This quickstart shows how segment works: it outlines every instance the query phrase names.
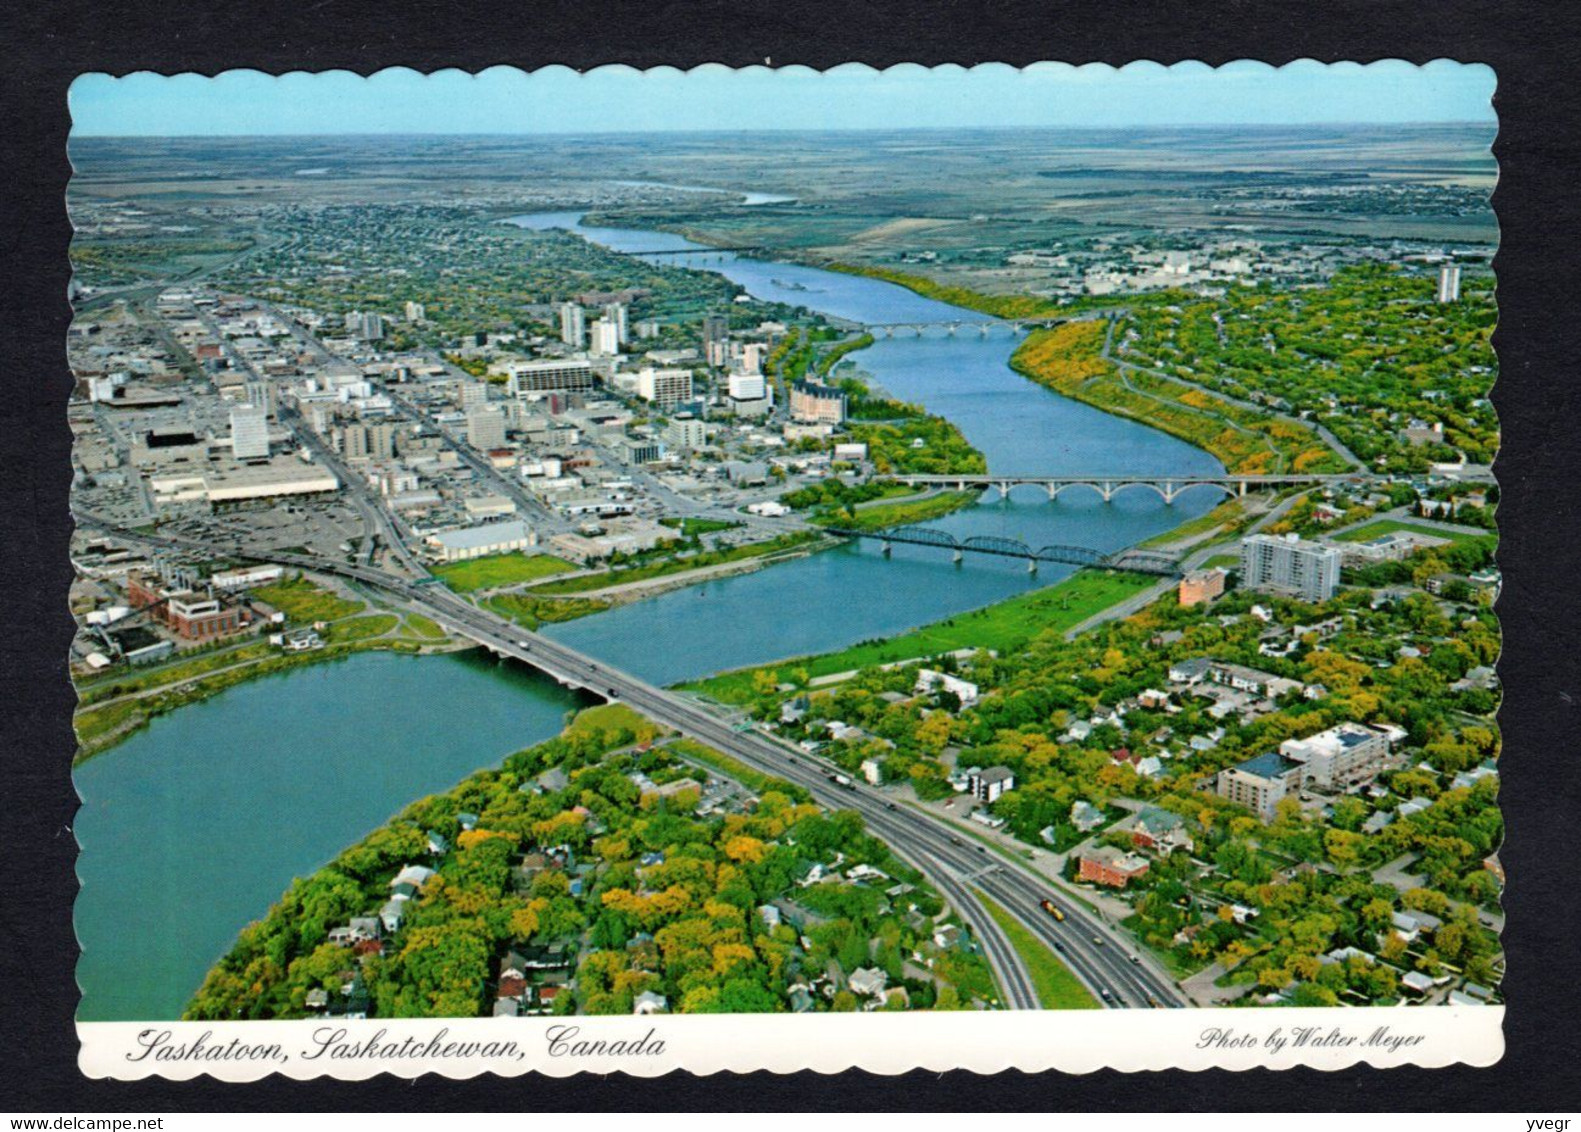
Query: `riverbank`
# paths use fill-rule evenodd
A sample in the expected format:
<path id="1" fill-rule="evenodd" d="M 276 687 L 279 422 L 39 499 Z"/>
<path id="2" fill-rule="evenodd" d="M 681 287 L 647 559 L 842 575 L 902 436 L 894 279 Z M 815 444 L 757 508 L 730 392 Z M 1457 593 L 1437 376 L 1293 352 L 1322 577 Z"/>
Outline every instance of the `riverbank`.
<path id="1" fill-rule="evenodd" d="M 804 656 L 726 672 L 680 685 L 684 689 L 724 703 L 742 704 L 754 699 L 760 685 L 787 682 L 804 685 L 818 679 L 875 665 L 918 660 L 963 649 L 1014 650 L 1042 632 L 1061 631 L 1156 584 L 1151 576 L 1091 570 L 1080 572 L 1062 582 L 905 632 L 890 639 L 860 642 L 845 649 L 813 656 Z"/>
<path id="2" fill-rule="evenodd" d="M 166 670 L 170 678 L 118 696 L 95 700 L 79 707 L 72 720 L 78 743 L 72 763 L 75 767 L 109 751 L 149 725 L 156 718 L 185 706 L 201 702 L 232 688 L 257 679 L 344 658 L 357 653 L 377 651 L 416 655 L 461 651 L 475 646 L 448 639 L 388 634 L 395 626 L 392 622 L 383 633 L 330 644 L 315 650 L 285 653 L 259 640 L 236 652 L 244 658 L 228 664 L 212 665 L 205 663 L 228 656 L 202 657 Z M 356 619 L 399 622 L 388 614 Z"/>

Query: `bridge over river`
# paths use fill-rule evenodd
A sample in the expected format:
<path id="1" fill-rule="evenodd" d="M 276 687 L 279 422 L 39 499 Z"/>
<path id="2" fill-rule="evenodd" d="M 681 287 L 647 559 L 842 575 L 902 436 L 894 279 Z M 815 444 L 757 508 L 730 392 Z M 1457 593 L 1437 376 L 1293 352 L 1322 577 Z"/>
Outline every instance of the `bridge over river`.
<path id="1" fill-rule="evenodd" d="M 1229 496 L 1244 496 L 1251 491 L 1273 488 L 1360 482 L 1373 478 L 1354 474 L 1298 474 L 1161 476 L 1129 475 L 1025 476 L 1001 474 L 958 475 L 897 475 L 885 477 L 896 482 L 918 487 L 960 490 L 975 488 L 995 488 L 1003 495 L 1020 486 L 1036 486 L 1045 490 L 1051 502 L 1064 491 L 1074 488 L 1084 488 L 1096 491 L 1106 503 L 1121 491 L 1131 488 L 1152 490 L 1170 505 L 1185 491 L 1200 487 L 1212 487 Z"/>
<path id="2" fill-rule="evenodd" d="M 948 549 L 956 562 L 961 562 L 967 552 L 1027 560 L 1029 572 L 1036 573 L 1039 562 L 1057 563 L 1087 568 L 1105 568 L 1170 577 L 1181 574 L 1180 560 L 1171 555 L 1128 548 L 1111 554 L 1085 547 L 1069 545 L 1051 545 L 1034 549 L 1020 540 L 996 536 L 974 536 L 962 540 L 945 531 L 919 526 L 900 526 L 878 530 L 862 530 L 834 527 L 824 528 L 832 535 L 855 539 L 866 538 L 879 540 L 886 555 L 890 553 L 893 543 Z"/>

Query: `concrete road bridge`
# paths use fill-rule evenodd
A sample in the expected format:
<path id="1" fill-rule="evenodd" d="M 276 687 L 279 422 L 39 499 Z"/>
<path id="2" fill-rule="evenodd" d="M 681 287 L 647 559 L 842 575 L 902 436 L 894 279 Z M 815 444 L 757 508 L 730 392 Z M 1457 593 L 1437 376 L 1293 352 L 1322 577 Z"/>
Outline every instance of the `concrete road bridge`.
<path id="1" fill-rule="evenodd" d="M 1227 496 L 1240 497 L 1257 490 L 1296 486 L 1309 486 L 1356 481 L 1367 478 L 1351 474 L 1304 474 L 1161 476 L 1127 475 L 1029 476 L 984 474 L 980 475 L 900 475 L 885 477 L 915 487 L 964 491 L 972 488 L 995 489 L 1005 496 L 1016 487 L 1035 486 L 1043 489 L 1051 502 L 1068 489 L 1083 488 L 1097 492 L 1106 503 L 1120 492 L 1132 488 L 1151 490 L 1170 505 L 1184 492 L 1198 487 L 1213 487 Z"/>

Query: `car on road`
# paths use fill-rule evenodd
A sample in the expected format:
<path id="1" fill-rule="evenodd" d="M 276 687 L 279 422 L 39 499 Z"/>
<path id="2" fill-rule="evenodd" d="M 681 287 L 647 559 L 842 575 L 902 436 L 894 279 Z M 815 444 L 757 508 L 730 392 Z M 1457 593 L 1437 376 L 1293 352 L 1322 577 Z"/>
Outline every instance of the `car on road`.
<path id="1" fill-rule="evenodd" d="M 1111 991 L 1107 987 L 1103 988 L 1100 988 L 1100 993 L 1103 1000 L 1108 1001 L 1113 1001 L 1114 997 Z"/>
<path id="2" fill-rule="evenodd" d="M 1053 946 L 1056 951 L 1063 953 L 1066 949 L 1064 944 L 1060 941 L 1057 940 L 1053 942 Z"/>
<path id="3" fill-rule="evenodd" d="M 953 846 L 964 847 L 964 842 L 959 837 L 951 836 L 950 840 Z"/>
<path id="4" fill-rule="evenodd" d="M 1128 958 L 1131 963 L 1135 964 L 1140 965 L 1140 960 L 1138 954 L 1130 954 Z"/>
<path id="5" fill-rule="evenodd" d="M 894 811 L 898 810 L 898 806 L 893 802 L 886 802 L 885 806 L 887 810 Z"/>
<path id="6" fill-rule="evenodd" d="M 1103 946 L 1105 941 L 1099 936 L 1095 935 L 1091 938 L 1094 945 Z"/>
<path id="7" fill-rule="evenodd" d="M 1040 901 L 1040 905 L 1044 911 L 1054 918 L 1058 922 L 1063 922 L 1065 919 L 1065 915 L 1050 899 L 1044 899 Z"/>

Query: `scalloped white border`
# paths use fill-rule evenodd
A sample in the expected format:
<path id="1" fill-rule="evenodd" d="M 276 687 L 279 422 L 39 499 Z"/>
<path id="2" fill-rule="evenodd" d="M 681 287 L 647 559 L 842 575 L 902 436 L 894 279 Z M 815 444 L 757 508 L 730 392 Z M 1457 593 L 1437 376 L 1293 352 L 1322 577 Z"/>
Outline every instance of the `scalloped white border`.
<path id="1" fill-rule="evenodd" d="M 295 1079 L 365 1080 L 385 1074 L 410 1080 L 430 1073 L 461 1080 L 487 1073 L 511 1077 L 533 1072 L 561 1078 L 583 1072 L 655 1077 L 678 1071 L 697 1074 L 813 1071 L 829 1075 L 853 1069 L 891 1075 L 912 1071 L 1063 1072 L 1313 1068 L 1491 1066 L 1505 1054 L 1501 1006 L 1141 1010 L 626 1017 L 622 1018 L 294 1021 L 219 1023 L 78 1022 L 79 1069 L 91 1078 L 254 1081 L 276 1074 Z M 822 70 L 800 64 L 637 68 L 616 62 L 581 70 L 557 64 L 529 69 L 503 64 L 477 71 L 391 67 L 365 74 L 349 70 L 269 72 L 240 67 L 214 73 L 94 72 L 78 76 L 68 92 L 68 106 L 81 81 L 150 76 L 172 81 L 245 74 L 278 79 L 341 75 L 373 80 L 386 75 L 637 77 L 724 73 L 816 75 L 868 74 L 912 78 L 928 74 L 1021 73 L 1221 72 L 1272 73 L 1291 69 L 1336 70 L 1483 68 L 1498 83 L 1488 64 L 1437 57 L 1420 64 L 1397 58 L 1327 63 L 1304 56 L 1276 66 L 1256 60 L 1102 63 L 1039 62 L 1020 67 L 1000 63 L 872 66 L 854 61 Z M 342 1047 L 375 1041 L 425 1049 L 431 1043 L 515 1043 L 514 1052 L 491 1056 L 332 1056 L 324 1043 L 332 1034 Z M 643 1052 L 573 1054 L 575 1042 L 637 1044 Z M 273 1048 L 267 1057 L 215 1057 L 237 1047 Z M 182 1048 L 206 1053 L 161 1057 Z"/>
<path id="2" fill-rule="evenodd" d="M 696 1074 L 761 1071 L 838 1073 L 852 1068 L 891 1076 L 917 1069 L 994 1074 L 1008 1069 L 1062 1072 L 1310 1068 L 1332 1071 L 1363 1063 L 1376 1067 L 1492 1066 L 1504 1053 L 1503 1006 L 1358 1008 L 1129 1010 L 538 1018 L 530 1019 L 315 1020 L 226 1023 L 79 1023 L 81 1071 L 89 1077 L 133 1080 L 154 1077 L 183 1080 L 206 1075 L 232 1083 L 271 1076 L 363 1080 L 386 1073 L 405 1080 L 433 1073 L 452 1078 L 618 1072 L 647 1078 L 680 1070 Z M 514 1049 L 472 1056 L 368 1053 L 361 1046 L 418 1050 L 465 1043 L 514 1043 Z M 620 1051 L 577 1054 L 576 1043 L 624 1043 Z M 255 1051 L 249 1056 L 220 1056 L 243 1047 Z"/>

